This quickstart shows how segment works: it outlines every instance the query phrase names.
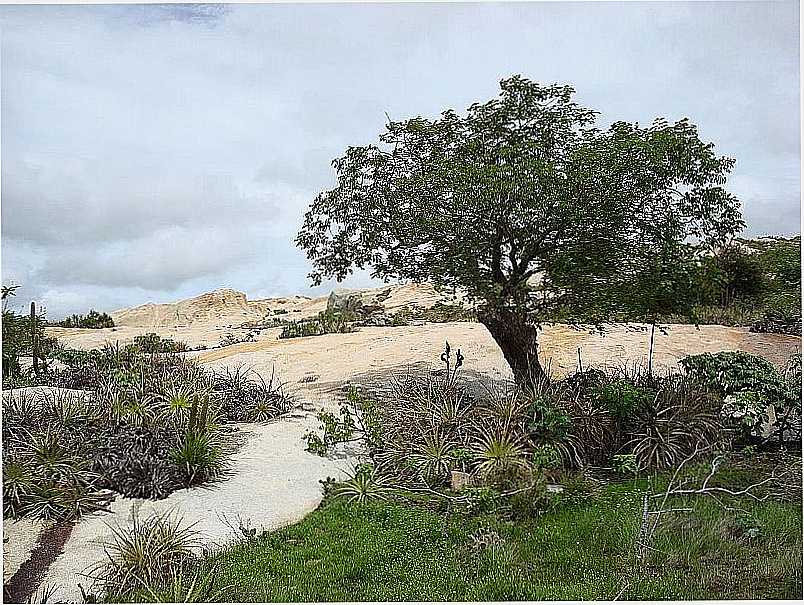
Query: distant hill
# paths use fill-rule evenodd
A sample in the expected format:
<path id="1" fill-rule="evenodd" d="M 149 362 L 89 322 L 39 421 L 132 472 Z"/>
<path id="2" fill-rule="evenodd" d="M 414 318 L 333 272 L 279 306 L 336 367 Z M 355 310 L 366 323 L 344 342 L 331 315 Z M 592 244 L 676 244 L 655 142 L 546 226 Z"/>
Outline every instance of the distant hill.
<path id="1" fill-rule="evenodd" d="M 116 326 L 163 328 L 199 325 L 241 325 L 247 322 L 257 322 L 272 316 L 295 319 L 313 316 L 326 309 L 328 296 L 313 298 L 302 296 L 295 296 L 248 300 L 246 294 L 229 288 L 221 288 L 195 297 L 172 303 L 155 304 L 149 303 L 112 312 L 111 314 Z M 364 298 L 378 300 L 388 312 L 406 306 L 417 305 L 428 309 L 438 302 L 448 302 L 448 297 L 440 295 L 430 284 L 409 284 L 405 285 L 391 285 L 374 289 L 354 290 Z"/>

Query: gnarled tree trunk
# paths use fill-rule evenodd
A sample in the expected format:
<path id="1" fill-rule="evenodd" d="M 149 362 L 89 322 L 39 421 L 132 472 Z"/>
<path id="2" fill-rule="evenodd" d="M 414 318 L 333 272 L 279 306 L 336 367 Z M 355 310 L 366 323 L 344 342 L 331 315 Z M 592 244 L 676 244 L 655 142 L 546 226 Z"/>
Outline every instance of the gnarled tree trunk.
<path id="1" fill-rule="evenodd" d="M 537 338 L 538 332 L 535 326 L 527 322 L 527 318 L 522 314 L 505 307 L 488 307 L 478 311 L 478 319 L 488 330 L 502 351 L 505 358 L 512 370 L 516 383 L 523 387 L 533 387 L 546 377 L 538 358 L 538 343 Z"/>

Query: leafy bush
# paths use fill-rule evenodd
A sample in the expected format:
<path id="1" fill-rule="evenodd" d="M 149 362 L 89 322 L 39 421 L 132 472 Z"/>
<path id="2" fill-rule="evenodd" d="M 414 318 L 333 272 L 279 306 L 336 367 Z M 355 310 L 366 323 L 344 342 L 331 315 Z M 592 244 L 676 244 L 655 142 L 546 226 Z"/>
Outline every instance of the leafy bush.
<path id="1" fill-rule="evenodd" d="M 58 326 L 68 328 L 90 328 L 94 329 L 109 328 L 115 327 L 112 317 L 105 313 L 100 313 L 92 308 L 87 315 L 74 314 L 57 323 Z"/>
<path id="2" fill-rule="evenodd" d="M 723 352 L 715 354 L 704 354 L 686 357 L 679 362 L 688 374 L 716 391 L 725 401 L 722 414 L 737 421 L 747 439 L 769 438 L 775 435 L 781 441 L 799 441 L 801 432 L 801 388 L 800 375 L 801 353 L 792 356 L 784 373 L 780 372 L 769 362 L 763 358 L 742 352 Z"/>

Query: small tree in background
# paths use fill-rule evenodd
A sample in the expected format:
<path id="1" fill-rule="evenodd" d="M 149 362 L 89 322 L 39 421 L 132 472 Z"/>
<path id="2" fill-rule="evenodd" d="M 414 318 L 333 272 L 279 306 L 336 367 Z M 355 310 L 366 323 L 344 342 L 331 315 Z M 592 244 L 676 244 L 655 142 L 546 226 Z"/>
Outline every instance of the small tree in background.
<path id="1" fill-rule="evenodd" d="M 483 104 L 473 104 L 464 116 L 448 109 L 437 120 L 418 118 L 388 123 L 378 145 L 348 148 L 344 156 L 333 161 L 338 185 L 316 196 L 295 242 L 306 251 L 315 268 L 310 278 L 318 285 L 326 276 L 342 280 L 355 268 L 371 267 L 373 277 L 429 281 L 442 288 L 461 288 L 478 306 L 478 318 L 496 340 L 520 385 L 532 382 L 543 374 L 537 353 L 537 326 L 547 320 L 600 323 L 622 315 L 650 317 L 666 311 L 687 312 L 694 301 L 691 285 L 702 253 L 726 242 L 743 226 L 736 199 L 722 188 L 735 161 L 715 155 L 713 144 L 700 141 L 696 128 L 685 119 L 673 124 L 658 120 L 648 127 L 618 121 L 606 129 L 595 128 L 597 113 L 575 103 L 571 86 L 543 85 L 515 76 L 501 82 L 502 95 Z"/>

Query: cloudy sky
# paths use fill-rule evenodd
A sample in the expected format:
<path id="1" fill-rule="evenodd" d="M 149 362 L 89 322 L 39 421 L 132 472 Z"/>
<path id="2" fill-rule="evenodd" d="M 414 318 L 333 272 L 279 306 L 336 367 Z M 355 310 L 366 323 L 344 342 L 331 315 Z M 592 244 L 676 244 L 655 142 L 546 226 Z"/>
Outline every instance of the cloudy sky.
<path id="1" fill-rule="evenodd" d="M 460 109 L 495 96 L 500 78 L 518 73 L 536 81 L 572 83 L 581 102 L 603 112 L 601 125 L 618 119 L 646 123 L 660 115 L 675 120 L 688 115 L 720 152 L 738 159 L 728 187 L 743 200 L 749 235 L 798 233 L 800 224 L 798 7 L 796 2 L 577 3 L 318 5 L 0 6 L 2 45 L 2 281 L 24 284 L 17 299 L 44 302 L 51 318 L 95 308 L 109 311 L 134 304 L 175 300 L 224 286 L 246 291 L 250 298 L 327 291 L 333 284 L 311 291 L 306 276 L 311 267 L 292 241 L 308 202 L 335 179 L 329 162 L 351 144 L 374 142 L 387 117 L 433 116 L 448 107 Z M 368 285 L 368 277 L 360 274 L 349 285 Z"/>

